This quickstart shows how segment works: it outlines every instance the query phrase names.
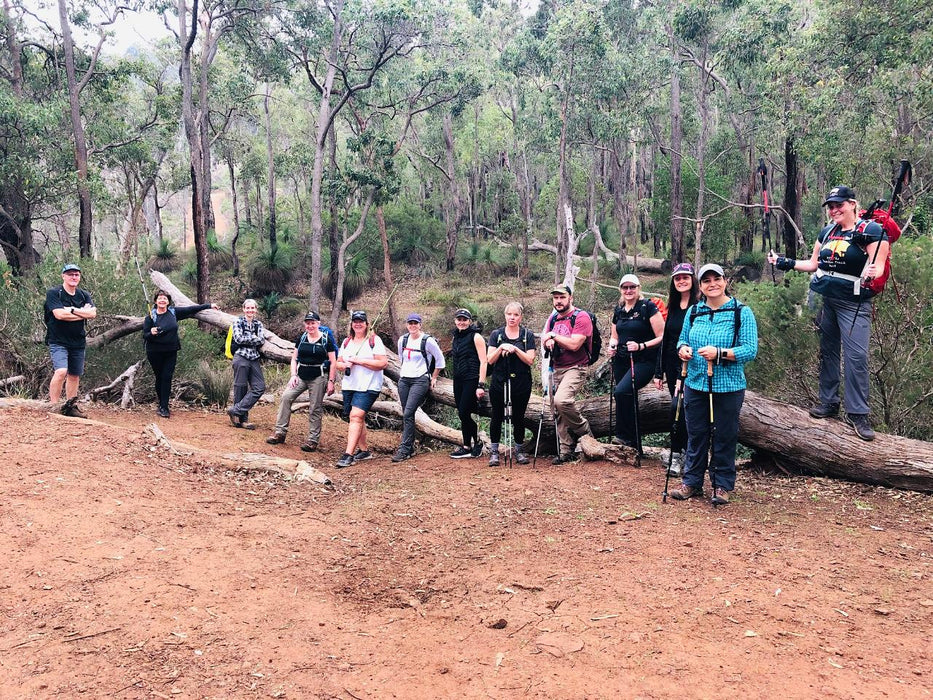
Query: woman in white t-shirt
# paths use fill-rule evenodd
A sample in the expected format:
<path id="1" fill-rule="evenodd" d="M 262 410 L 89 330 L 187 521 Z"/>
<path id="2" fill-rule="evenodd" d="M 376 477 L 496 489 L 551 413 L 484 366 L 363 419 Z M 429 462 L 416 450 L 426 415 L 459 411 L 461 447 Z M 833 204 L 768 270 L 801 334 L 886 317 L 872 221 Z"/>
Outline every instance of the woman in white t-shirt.
<path id="1" fill-rule="evenodd" d="M 387 352 L 381 340 L 377 335 L 370 336 L 368 319 L 365 311 L 354 311 L 351 315 L 349 335 L 341 344 L 336 363 L 337 372 L 343 372 L 341 387 L 343 402 L 343 415 L 349 422 L 346 451 L 335 465 L 340 469 L 372 457 L 367 445 L 367 434 L 364 417 L 380 394 L 383 382 L 383 370 L 387 364 Z"/>

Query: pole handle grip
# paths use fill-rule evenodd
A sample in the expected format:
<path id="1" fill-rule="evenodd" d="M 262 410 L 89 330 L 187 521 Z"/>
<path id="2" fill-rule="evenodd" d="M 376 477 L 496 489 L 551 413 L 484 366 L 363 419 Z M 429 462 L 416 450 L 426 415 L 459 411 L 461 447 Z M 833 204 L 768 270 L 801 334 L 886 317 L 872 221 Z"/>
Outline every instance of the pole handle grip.
<path id="1" fill-rule="evenodd" d="M 707 375 L 708 377 L 712 377 L 714 372 L 713 361 L 709 360 L 707 360 Z"/>

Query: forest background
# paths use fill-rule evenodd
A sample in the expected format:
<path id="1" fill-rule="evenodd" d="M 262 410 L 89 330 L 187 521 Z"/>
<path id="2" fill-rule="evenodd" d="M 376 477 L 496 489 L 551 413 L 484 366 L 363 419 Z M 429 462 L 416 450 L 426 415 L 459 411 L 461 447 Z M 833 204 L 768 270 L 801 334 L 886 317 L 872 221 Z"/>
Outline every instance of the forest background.
<path id="1" fill-rule="evenodd" d="M 453 308 L 468 306 L 491 328 L 499 324 L 505 299 L 522 299 L 530 326 L 544 324 L 549 284 L 575 274 L 577 303 L 608 319 L 619 276 L 640 258 L 725 262 L 745 279 L 734 291 L 758 316 L 762 351 L 749 371 L 752 389 L 803 405 L 813 399 L 817 342 L 804 274 L 773 277 L 764 260 L 767 248 L 806 258 L 824 218 L 820 204 L 830 186 L 849 183 L 865 201 L 888 198 L 901 158 L 912 161 L 915 175 L 898 215 L 905 235 L 893 249 L 894 282 L 875 305 L 872 356 L 872 407 L 877 427 L 904 436 L 933 440 L 933 198 L 928 183 L 933 137 L 933 5 L 900 0 L 667 2 L 563 1 L 529 5 L 481 0 L 267 0 L 18 4 L 3 0 L 0 56 L 0 377 L 25 376 L 4 390 L 41 397 L 49 377 L 41 308 L 44 290 L 59 283 L 62 261 L 79 261 L 101 314 L 90 331 L 96 337 L 147 311 L 146 267 L 161 268 L 196 297 L 235 312 L 245 295 L 258 296 L 266 324 L 291 339 L 306 308 L 318 309 L 336 327 L 356 300 L 387 305 L 380 330 L 393 337 L 404 330 L 395 308 L 431 309 L 428 331 L 443 336 Z M 187 327 L 176 387 L 180 397 L 221 403 L 227 398 L 220 336 Z M 95 346 L 84 385 L 107 383 L 143 355 L 136 335 Z M 112 27 L 143 12 L 163 23 L 166 39 L 114 56 Z M 667 276 L 651 278 L 651 291 L 666 294 Z"/>

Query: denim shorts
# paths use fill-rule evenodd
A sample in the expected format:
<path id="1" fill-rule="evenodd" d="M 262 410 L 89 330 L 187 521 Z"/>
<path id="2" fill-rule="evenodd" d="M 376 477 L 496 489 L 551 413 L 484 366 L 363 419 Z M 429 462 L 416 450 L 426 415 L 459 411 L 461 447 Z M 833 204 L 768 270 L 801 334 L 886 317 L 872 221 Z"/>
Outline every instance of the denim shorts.
<path id="1" fill-rule="evenodd" d="M 343 401 L 343 418 L 348 419 L 352 408 L 358 408 L 364 412 L 368 412 L 378 398 L 380 391 L 371 390 L 369 391 L 342 391 Z"/>
<path id="2" fill-rule="evenodd" d="M 84 372 L 86 348 L 71 348 L 56 344 L 49 344 L 49 350 L 54 371 L 67 368 L 67 374 L 74 376 L 82 376 Z"/>

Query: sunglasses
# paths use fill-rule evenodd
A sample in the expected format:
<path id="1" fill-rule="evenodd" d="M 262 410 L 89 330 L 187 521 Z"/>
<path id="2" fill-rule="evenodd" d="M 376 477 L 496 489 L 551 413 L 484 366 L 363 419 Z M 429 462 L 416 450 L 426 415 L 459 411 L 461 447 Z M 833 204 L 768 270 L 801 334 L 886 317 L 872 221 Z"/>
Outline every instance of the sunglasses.
<path id="1" fill-rule="evenodd" d="M 625 285 L 620 288 L 624 291 L 628 291 L 635 290 L 639 287 L 632 285 Z"/>

